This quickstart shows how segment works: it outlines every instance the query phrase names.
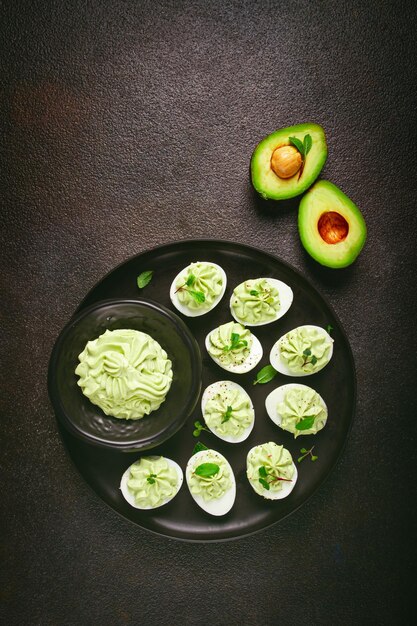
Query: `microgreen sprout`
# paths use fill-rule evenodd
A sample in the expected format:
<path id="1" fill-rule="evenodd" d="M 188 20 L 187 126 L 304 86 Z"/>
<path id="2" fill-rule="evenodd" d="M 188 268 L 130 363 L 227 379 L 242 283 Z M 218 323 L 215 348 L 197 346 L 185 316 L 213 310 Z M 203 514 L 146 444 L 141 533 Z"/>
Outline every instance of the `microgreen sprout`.
<path id="1" fill-rule="evenodd" d="M 304 367 L 305 365 L 310 364 L 314 366 L 317 362 L 317 358 L 316 356 L 312 354 L 310 349 L 306 349 L 303 351 L 303 355 L 307 358 L 305 358 L 303 363 L 302 363 L 301 367 Z"/>
<path id="2" fill-rule="evenodd" d="M 227 410 L 226 411 L 223 415 L 221 423 L 223 424 L 224 423 L 228 421 L 229 421 L 232 416 L 233 408 L 232 406 L 227 406 Z"/>
<path id="3" fill-rule="evenodd" d="M 177 288 L 175 292 L 176 293 L 179 291 L 185 291 L 189 293 L 193 297 L 196 302 L 201 303 L 205 303 L 205 296 L 203 292 L 190 289 L 195 283 L 196 279 L 195 275 L 191 273 L 188 277 L 184 284 Z"/>
<path id="4" fill-rule="evenodd" d="M 195 430 L 193 432 L 193 436 L 198 438 L 203 430 L 210 432 L 209 429 L 204 426 L 201 422 L 197 420 L 194 423 Z"/>
<path id="5" fill-rule="evenodd" d="M 246 340 L 242 340 L 240 339 L 240 335 L 237 333 L 232 333 L 231 336 L 231 344 L 228 346 L 224 346 L 222 351 L 226 352 L 241 348 L 247 347 L 248 343 Z"/>
<path id="6" fill-rule="evenodd" d="M 312 457 L 311 458 L 311 461 L 315 462 L 318 458 L 318 456 L 317 455 L 313 455 L 312 452 L 314 448 L 314 446 L 313 446 L 308 450 L 305 448 L 301 448 L 300 451 L 301 455 L 303 455 L 298 458 L 298 462 L 299 464 L 302 460 L 308 456 Z"/>
<path id="7" fill-rule="evenodd" d="M 259 481 L 264 488 L 268 490 L 270 489 L 270 485 L 275 483 L 279 481 L 292 482 L 292 480 L 277 476 L 271 473 L 268 473 L 267 468 L 263 465 L 258 468 L 259 477 Z"/>

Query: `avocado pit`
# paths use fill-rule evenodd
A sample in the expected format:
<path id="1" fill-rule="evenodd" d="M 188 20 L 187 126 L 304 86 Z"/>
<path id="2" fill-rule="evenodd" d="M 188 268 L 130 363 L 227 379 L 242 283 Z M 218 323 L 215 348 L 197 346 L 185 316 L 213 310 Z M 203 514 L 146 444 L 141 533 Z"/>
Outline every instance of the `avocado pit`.
<path id="1" fill-rule="evenodd" d="M 348 235 L 349 229 L 349 225 L 346 219 L 340 214 L 334 211 L 329 211 L 322 214 L 320 217 L 317 225 L 320 236 L 327 244 L 336 244 L 345 240 Z"/>
<path id="2" fill-rule="evenodd" d="M 294 146 L 288 145 L 281 145 L 274 150 L 271 157 L 271 168 L 278 177 L 282 179 L 287 179 L 293 177 L 300 169 L 302 162 L 302 158 L 300 153 Z"/>

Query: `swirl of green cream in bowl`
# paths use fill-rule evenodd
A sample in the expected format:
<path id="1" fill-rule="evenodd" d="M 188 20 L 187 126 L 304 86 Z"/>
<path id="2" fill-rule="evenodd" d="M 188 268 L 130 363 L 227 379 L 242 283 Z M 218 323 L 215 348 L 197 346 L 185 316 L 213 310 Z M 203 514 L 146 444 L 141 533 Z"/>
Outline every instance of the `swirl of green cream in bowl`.
<path id="1" fill-rule="evenodd" d="M 299 376 L 311 375 L 319 371 L 328 364 L 333 354 L 333 340 L 327 332 L 323 328 L 312 325 L 304 325 L 296 328 L 288 332 L 279 339 L 274 345 L 271 350 L 270 357 L 270 361 L 273 367 L 278 371 L 286 375 Z"/>
<path id="2" fill-rule="evenodd" d="M 251 326 L 268 324 L 280 318 L 287 312 L 291 305 L 293 300 L 293 293 L 291 288 L 281 281 L 273 278 L 260 278 L 247 280 L 238 285 L 234 290 L 230 300 L 230 307 L 231 313 L 235 320 L 245 325 Z"/>
<path id="3" fill-rule="evenodd" d="M 218 265 L 211 262 L 207 262 L 198 261 L 192 263 L 181 271 L 176 277 L 171 285 L 170 294 L 171 301 L 178 310 L 184 314 L 192 317 L 202 315 L 208 312 L 216 306 L 224 295 L 227 281 L 225 271 Z"/>
<path id="4" fill-rule="evenodd" d="M 171 362 L 159 343 L 148 334 L 131 329 L 119 329 L 117 330 L 107 330 L 95 340 L 89 341 L 78 358 L 80 362 L 75 371 L 79 378 L 77 382 L 85 396 L 94 404 L 100 407 L 106 415 L 122 419 L 139 419 L 158 409 L 164 401 L 172 383 L 173 374 Z"/>
<path id="5" fill-rule="evenodd" d="M 120 488 L 125 499 L 133 506 L 140 509 L 152 509 L 163 505 L 170 501 L 178 492 L 183 482 L 183 474 L 181 469 L 178 464 L 171 460 L 160 456 L 150 456 L 141 458 L 130 466 L 123 475 L 121 481 Z"/>
<path id="6" fill-rule="evenodd" d="M 254 425 L 254 408 L 251 400 L 247 392 L 239 385 L 233 381 L 226 381 L 218 381 L 207 387 L 203 394 L 201 403 L 203 416 L 207 426 L 215 435 L 224 440 L 233 443 L 239 443 L 248 437 Z"/>
<path id="7" fill-rule="evenodd" d="M 292 459 L 290 452 L 281 445 L 279 445 L 274 442 L 269 442 L 254 447 L 249 452 L 247 458 L 247 476 L 250 483 L 255 492 L 268 499 L 279 499 L 285 497 L 292 491 L 298 476 L 297 471 Z"/>
<path id="8" fill-rule="evenodd" d="M 325 426 L 328 415 L 327 407 L 323 399 L 315 390 L 310 387 L 296 383 L 285 384 L 270 392 L 265 401 L 266 410 L 271 420 L 283 429 L 294 434 L 295 438 L 301 435 L 306 435 L 315 434 Z"/>

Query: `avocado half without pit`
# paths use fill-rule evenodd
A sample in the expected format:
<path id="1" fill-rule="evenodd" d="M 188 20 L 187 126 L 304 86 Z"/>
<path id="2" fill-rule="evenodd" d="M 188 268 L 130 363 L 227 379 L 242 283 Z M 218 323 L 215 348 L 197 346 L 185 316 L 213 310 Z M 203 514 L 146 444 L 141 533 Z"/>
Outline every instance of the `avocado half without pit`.
<path id="1" fill-rule="evenodd" d="M 327 158 L 327 148 L 324 130 L 321 126 L 311 123 L 305 123 L 278 130 L 265 138 L 258 144 L 253 153 L 251 160 L 251 173 L 252 183 L 255 189 L 264 199 L 281 200 L 294 197 L 302 193 L 311 186 L 318 176 Z"/>
<path id="2" fill-rule="evenodd" d="M 306 251 L 319 263 L 330 268 L 343 268 L 353 263 L 365 244 L 367 233 L 365 221 L 359 209 L 337 186 L 328 181 L 320 180 L 304 195 L 300 203 L 298 218 L 298 226 L 301 242 Z"/>

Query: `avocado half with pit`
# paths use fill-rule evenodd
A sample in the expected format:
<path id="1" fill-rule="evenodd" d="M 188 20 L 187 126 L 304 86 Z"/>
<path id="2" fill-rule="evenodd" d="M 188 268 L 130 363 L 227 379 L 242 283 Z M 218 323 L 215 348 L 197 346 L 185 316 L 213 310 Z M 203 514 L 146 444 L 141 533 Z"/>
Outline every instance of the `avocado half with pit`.
<path id="1" fill-rule="evenodd" d="M 342 268 L 351 264 L 357 257 L 365 244 L 367 233 L 365 221 L 358 207 L 335 185 L 328 181 L 320 180 L 304 196 L 300 203 L 298 217 L 298 228 L 302 244 L 307 252 L 319 263 L 330 268 Z"/>
<path id="2" fill-rule="evenodd" d="M 321 126 L 311 123 L 305 123 L 278 130 L 263 139 L 256 147 L 251 158 L 251 177 L 254 188 L 264 199 L 281 200 L 294 197 L 304 192 L 315 181 L 323 167 L 327 157 L 327 147 L 324 130 Z"/>

